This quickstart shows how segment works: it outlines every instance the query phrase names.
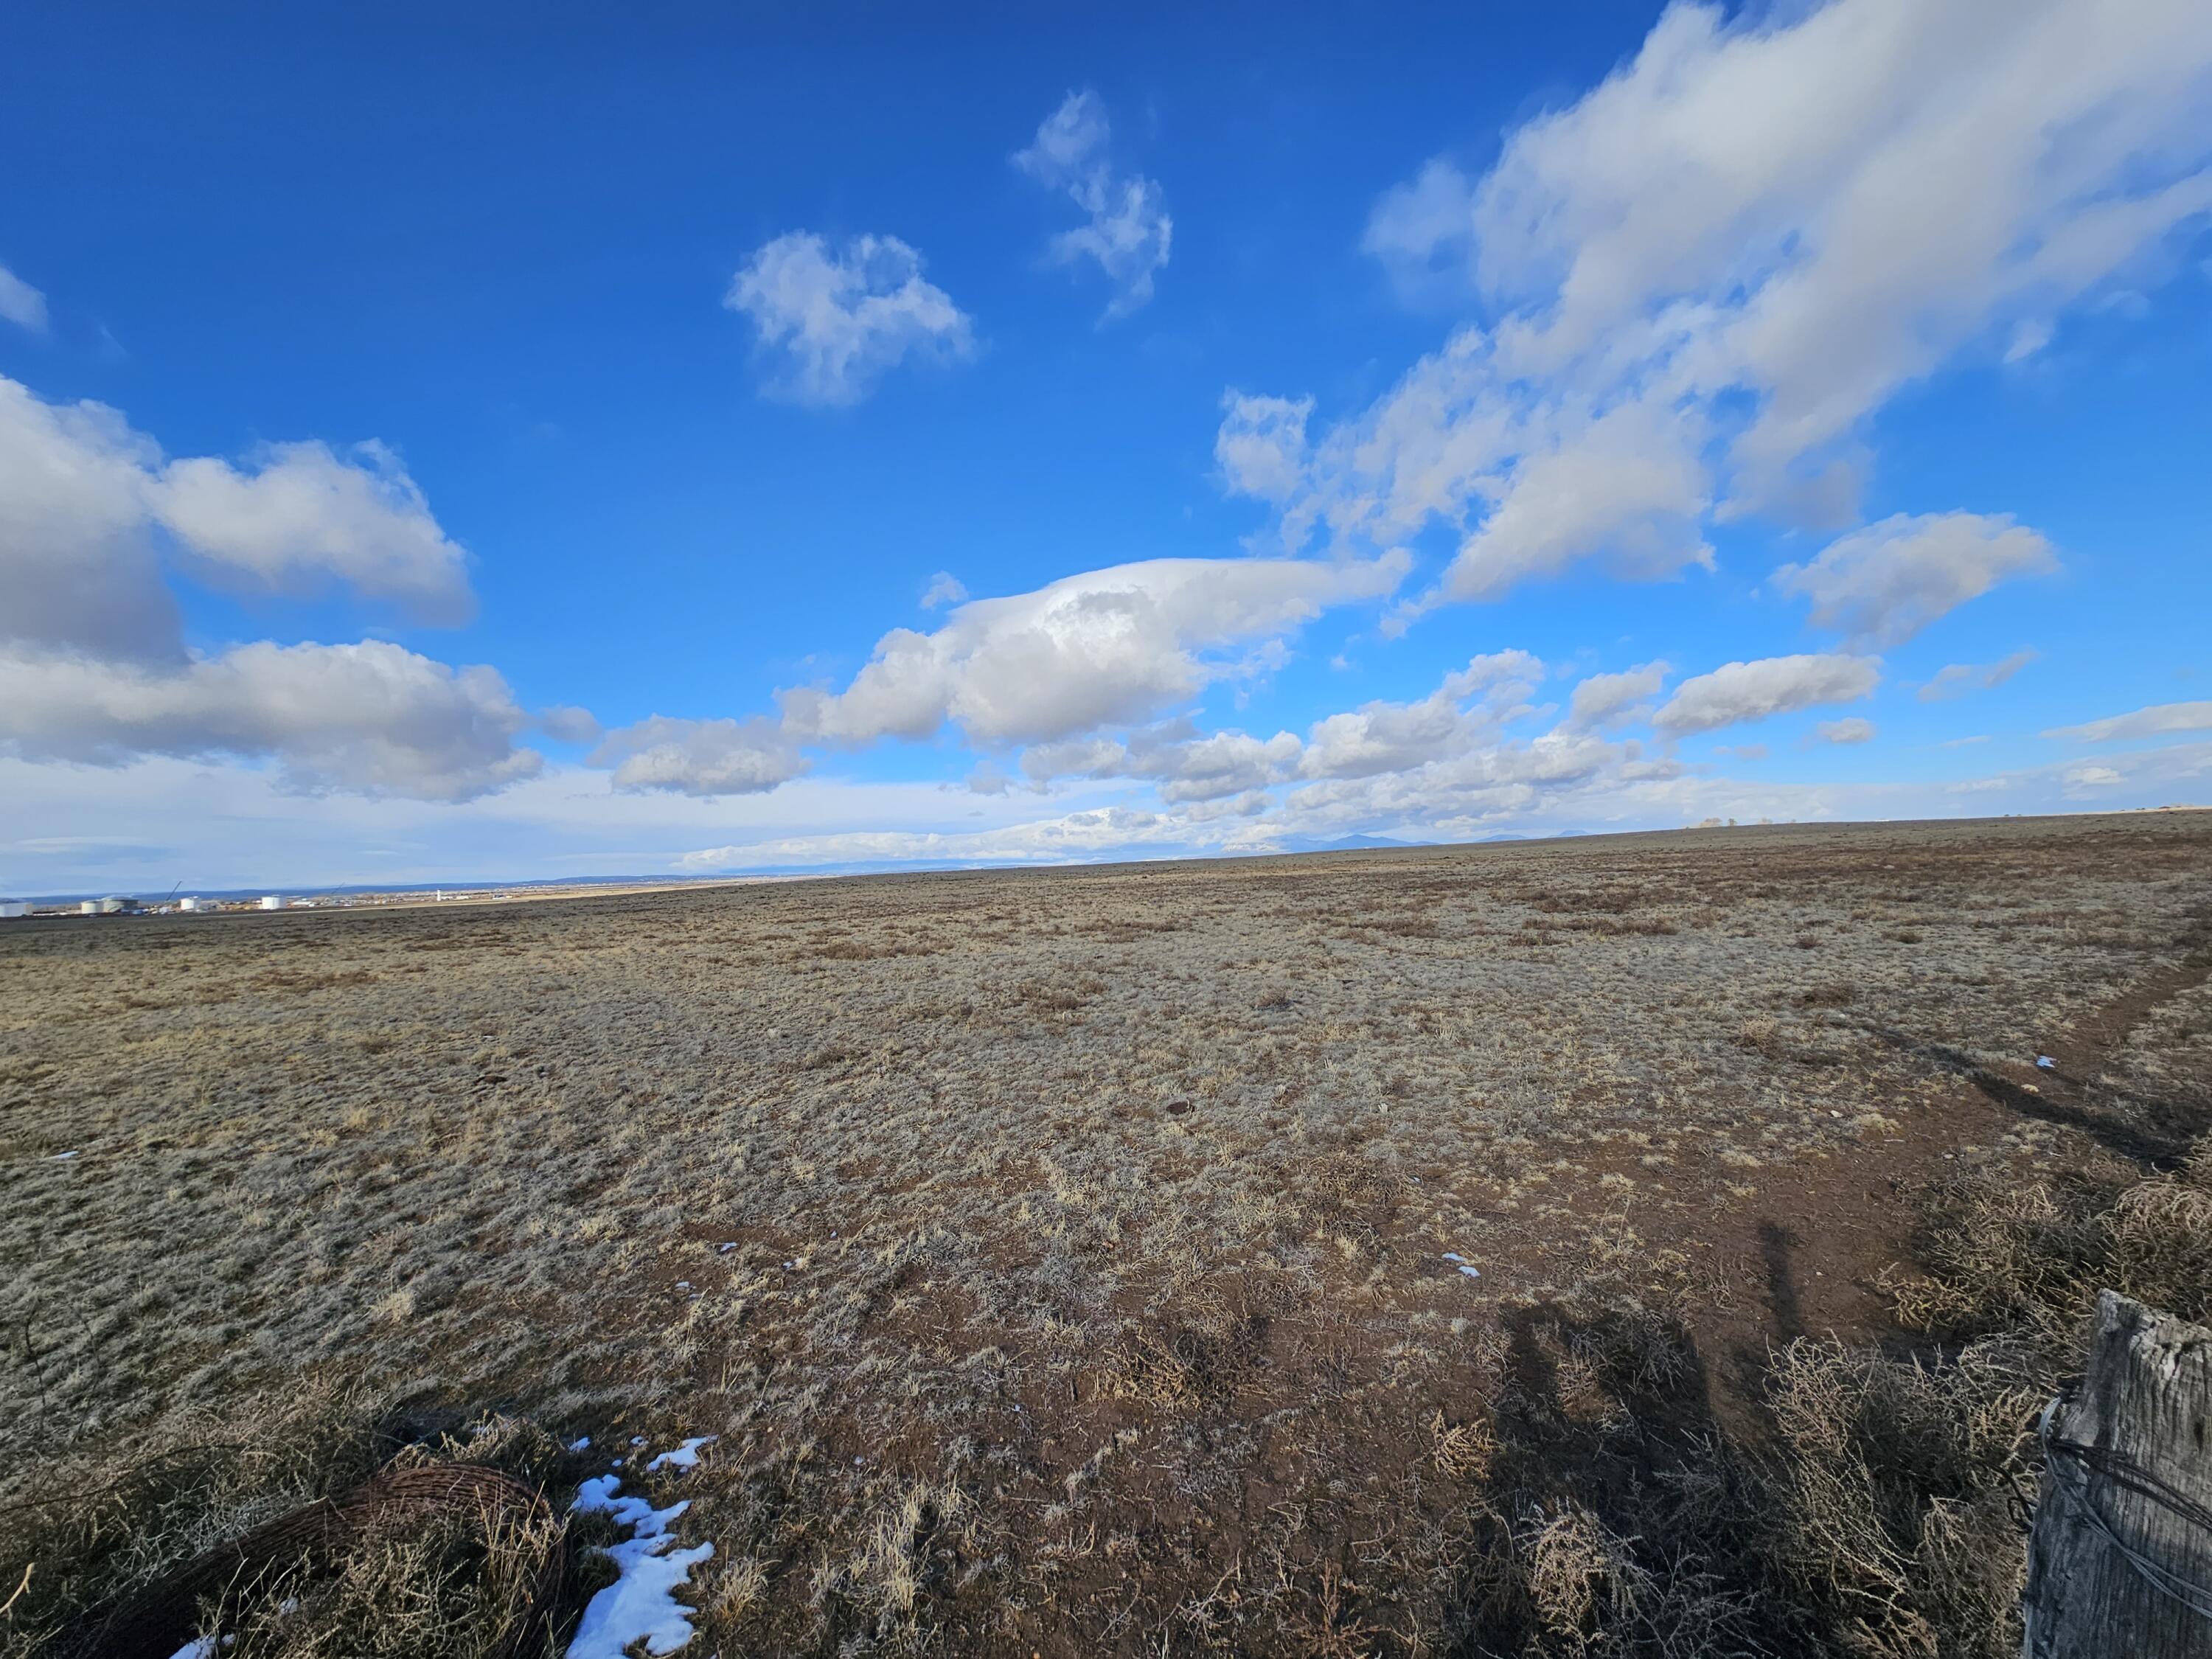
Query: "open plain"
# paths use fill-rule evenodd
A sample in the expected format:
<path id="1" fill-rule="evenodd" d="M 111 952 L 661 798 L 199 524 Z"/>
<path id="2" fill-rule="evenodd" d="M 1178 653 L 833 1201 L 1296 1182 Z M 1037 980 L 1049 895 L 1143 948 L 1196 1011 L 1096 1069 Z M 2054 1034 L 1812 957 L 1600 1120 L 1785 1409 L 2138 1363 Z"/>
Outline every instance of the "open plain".
<path id="1" fill-rule="evenodd" d="M 13 923 L 0 930 L 0 1597 L 46 1554 L 1 1631 L 20 1650 L 182 1553 L 336 1478 L 313 1451 L 192 1489 L 166 1532 L 118 1516 L 125 1551 L 83 1541 L 100 1490 L 184 1447 L 238 1463 L 256 1437 L 526 1424 L 563 1451 L 532 1466 L 561 1504 L 614 1452 L 633 1484 L 690 1502 L 675 1532 L 714 1547 L 684 1587 L 702 1655 L 1904 1651 L 1951 1616 L 1918 1579 L 1842 1611 L 1774 1581 L 1747 1590 L 1714 1530 L 1792 1432 L 1791 1395 L 1881 1350 L 1949 1365 L 1962 1352 L 1928 1302 L 1930 1194 L 2111 1192 L 2182 1167 L 2212 1114 L 2212 813 L 1852 827 L 1778 827 L 1204 863 L 866 878 L 430 910 Z M 642 1451 L 710 1435 L 693 1468 L 645 1473 Z M 1996 1397 L 2017 1413 L 2045 1378 L 2020 1358 Z M 276 1632 L 236 1652 L 340 1652 Z M 1790 1555 L 1768 1535 L 1739 1547 L 1784 1575 Z"/>

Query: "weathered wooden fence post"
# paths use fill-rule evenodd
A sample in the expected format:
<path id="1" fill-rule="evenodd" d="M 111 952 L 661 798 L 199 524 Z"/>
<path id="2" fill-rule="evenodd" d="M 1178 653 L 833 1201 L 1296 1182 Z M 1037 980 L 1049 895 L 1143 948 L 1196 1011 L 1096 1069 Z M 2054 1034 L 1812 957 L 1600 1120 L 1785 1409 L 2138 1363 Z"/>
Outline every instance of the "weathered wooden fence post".
<path id="1" fill-rule="evenodd" d="M 2045 1412 L 2042 1430 L 2045 1462 L 2030 1542 L 2025 1610 L 2027 1659 L 2203 1659 L 2212 1655 L 2212 1330 L 2170 1318 L 2106 1290 L 2098 1294 L 2096 1329 L 2080 1388 Z"/>

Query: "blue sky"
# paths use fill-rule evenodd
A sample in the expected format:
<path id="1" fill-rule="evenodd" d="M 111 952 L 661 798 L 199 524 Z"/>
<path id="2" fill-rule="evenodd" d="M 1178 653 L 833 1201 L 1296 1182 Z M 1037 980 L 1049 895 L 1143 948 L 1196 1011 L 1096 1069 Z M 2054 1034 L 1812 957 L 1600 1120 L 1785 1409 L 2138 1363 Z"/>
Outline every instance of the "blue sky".
<path id="1" fill-rule="evenodd" d="M 1695 823 L 2123 808 L 2212 797 L 2205 528 L 2212 477 L 2212 15 L 2175 0 L 2025 4 L 2000 34 L 1978 5 L 1840 0 L 1771 9 L 1403 7 L 1382 17 L 1243 7 L 901 18 L 854 7 L 778 19 L 702 7 L 620 19 L 599 9 L 40 9 L 11 20 L 0 71 L 0 889 L 27 890 L 632 874 L 1273 850 L 1363 835 L 1428 841 Z"/>

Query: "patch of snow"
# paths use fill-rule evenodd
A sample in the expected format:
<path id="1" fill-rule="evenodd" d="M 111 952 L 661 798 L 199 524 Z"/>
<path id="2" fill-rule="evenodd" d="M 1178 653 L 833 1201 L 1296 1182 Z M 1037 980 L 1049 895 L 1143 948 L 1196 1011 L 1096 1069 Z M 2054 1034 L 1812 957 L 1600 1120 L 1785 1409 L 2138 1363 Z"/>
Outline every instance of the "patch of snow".
<path id="1" fill-rule="evenodd" d="M 1443 1259 L 1455 1265 L 1459 1272 L 1470 1278 L 1480 1278 L 1480 1269 L 1468 1264 L 1464 1257 L 1454 1252 L 1443 1252 Z"/>
<path id="2" fill-rule="evenodd" d="M 50 1157 L 45 1161 L 68 1161 L 80 1157 L 80 1150 L 73 1149 Z"/>
<path id="3" fill-rule="evenodd" d="M 691 1610 L 675 1600 L 673 1591 L 688 1584 L 691 1567 L 713 1557 L 714 1544 L 705 1541 L 689 1549 L 674 1549 L 669 1527 L 690 1507 L 687 1500 L 657 1510 L 645 1498 L 619 1495 L 620 1478 L 611 1474 L 583 1482 L 573 1507 L 579 1513 L 607 1513 L 631 1535 L 606 1551 L 619 1573 L 616 1583 L 598 1592 L 588 1603 L 567 1650 L 567 1659 L 621 1659 L 641 1640 L 654 1656 L 675 1652 L 692 1639 Z"/>
<path id="4" fill-rule="evenodd" d="M 684 1439 L 678 1448 L 659 1454 L 648 1462 L 646 1467 L 649 1473 L 666 1467 L 681 1470 L 692 1468 L 697 1463 L 699 1448 L 715 1443 L 719 1436 L 710 1435 Z"/>
<path id="5" fill-rule="evenodd" d="M 2046 1055 L 2039 1055 L 2035 1061 L 2037 1067 L 2043 1069 L 2055 1069 L 2056 1062 L 2052 1057 Z"/>
<path id="6" fill-rule="evenodd" d="M 579 1437 L 568 1443 L 567 1449 L 571 1452 L 580 1452 L 589 1449 L 592 1444 L 591 1436 L 586 1435 Z"/>
<path id="7" fill-rule="evenodd" d="M 172 1656 L 172 1659 L 213 1659 L 218 1651 L 218 1644 L 214 1637 L 199 1637 L 189 1643 Z"/>

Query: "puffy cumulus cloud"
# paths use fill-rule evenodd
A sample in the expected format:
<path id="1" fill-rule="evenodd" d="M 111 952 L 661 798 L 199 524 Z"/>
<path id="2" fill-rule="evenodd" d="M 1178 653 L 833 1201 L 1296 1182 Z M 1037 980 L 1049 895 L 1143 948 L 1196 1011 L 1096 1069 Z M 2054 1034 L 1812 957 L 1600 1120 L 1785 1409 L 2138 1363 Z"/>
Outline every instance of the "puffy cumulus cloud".
<path id="1" fill-rule="evenodd" d="M 588 759 L 591 765 L 612 769 L 612 783 L 617 789 L 669 791 L 702 798 L 769 791 L 808 771 L 808 763 L 778 724 L 765 718 L 690 720 L 656 715 L 608 733 Z"/>
<path id="2" fill-rule="evenodd" d="M 15 381 L 0 378 L 0 749 L 23 759 L 118 765 L 144 757 L 229 757 L 274 763 L 287 786 L 451 802 L 469 799 L 535 775 L 542 759 L 514 739 L 532 723 L 551 732 L 577 711 L 549 711 L 532 722 L 492 668 L 453 668 L 392 645 L 248 644 L 211 656 L 187 652 L 163 554 L 198 579 L 244 590 L 307 592 L 335 583 L 428 621 L 459 621 L 471 606 L 465 551 L 438 526 L 420 489 L 388 449 L 372 441 L 342 453 L 319 441 L 266 446 L 240 467 L 212 457 L 169 459 L 118 411 L 95 403 L 47 404 Z"/>
<path id="3" fill-rule="evenodd" d="M 539 730 L 556 741 L 575 744 L 595 743 L 604 733 L 599 721 L 589 710 L 571 705 L 555 705 L 538 711 L 535 722 Z"/>
<path id="4" fill-rule="evenodd" d="M 1992 689 L 2006 683 L 2025 666 L 2037 659 L 2037 652 L 2023 648 L 1991 665 L 1955 664 L 1944 665 L 1921 687 L 1917 696 L 1922 702 L 1946 701 L 1966 696 L 1975 690 Z"/>
<path id="5" fill-rule="evenodd" d="M 1333 778 L 1294 790 L 1285 799 L 1285 823 L 1310 836 L 1382 829 L 1412 836 L 1468 835 L 1577 799 L 1595 801 L 1620 789 L 1680 775 L 1680 764 L 1667 757 L 1648 758 L 1636 742 L 1612 742 L 1590 734 L 1555 730 L 1523 741 L 1497 738 L 1438 759 L 1397 770 Z"/>
<path id="6" fill-rule="evenodd" d="M 1842 654 L 1799 654 L 1748 661 L 1735 661 L 1683 682 L 1652 717 L 1652 727 L 1668 736 L 1682 736 L 1762 719 L 1811 707 L 1851 702 L 1871 694 L 1880 681 L 1880 665 L 1876 659 Z"/>
<path id="7" fill-rule="evenodd" d="M 2049 729 L 2041 733 L 2045 738 L 2080 742 L 2105 742 L 2137 738 L 2212 729 L 2212 701 L 2196 701 L 2146 707 L 2129 713 L 2073 726 Z"/>
<path id="8" fill-rule="evenodd" d="M 458 622 L 471 606 L 465 552 L 437 526 L 420 489 L 385 447 L 368 442 L 343 456 L 320 442 L 269 446 L 241 470 L 215 458 L 168 459 L 118 411 L 98 404 L 48 404 L 20 384 L 0 377 L 0 639 L 130 660 L 183 660 L 179 611 L 160 568 L 164 536 L 194 574 L 234 588 L 302 592 L 336 581 L 368 598 L 392 601 L 421 621 Z"/>
<path id="9" fill-rule="evenodd" d="M 1759 510 L 1829 525 L 1850 521 L 1872 415 L 1897 392 L 1961 350 L 2025 338 L 2212 206 L 2212 132 L 2198 114 L 2212 52 L 2212 10 L 2184 0 L 2087 11 L 2067 0 L 2022 0 L 1996 38 L 1975 9 L 1897 0 L 1831 0 L 1829 4 L 1743 11 L 1676 3 L 1663 14 L 1633 59 L 1574 104 L 1522 124 L 1480 179 L 1437 161 L 1378 203 L 1364 244 L 1400 274 L 1420 282 L 1450 269 L 1494 322 L 1460 330 L 1370 408 L 1319 434 L 1281 511 L 1285 538 L 1388 547 L 1435 523 L 1460 536 L 1458 554 L 1435 599 L 1476 599 L 1589 560 L 1644 578 L 1693 567 L 1708 558 L 1700 527 L 1715 514 Z"/>
<path id="10" fill-rule="evenodd" d="M 1545 671 L 1541 662 L 1528 652 L 1515 650 L 1474 657 L 1465 668 L 1448 674 L 1428 697 L 1411 702 L 1376 702 L 1319 720 L 1310 727 L 1301 770 L 1309 778 L 1351 779 L 1402 771 L 1467 753 L 1494 736 L 1500 724 L 1526 711 L 1526 701 Z"/>
<path id="11" fill-rule="evenodd" d="M 1513 650 L 1474 657 L 1465 667 L 1448 673 L 1428 697 L 1410 702 L 1376 702 L 1315 721 L 1304 739 L 1287 731 L 1266 738 L 1233 729 L 1201 736 L 1183 720 L 1133 732 L 1122 740 L 1097 737 L 1031 745 L 1023 756 L 1023 769 L 1037 785 L 1067 777 L 1151 781 L 1163 802 L 1173 806 L 1235 797 L 1248 805 L 1273 786 L 1298 780 L 1362 777 L 1413 768 L 1468 751 L 1494 737 L 1502 724 L 1528 711 L 1527 700 L 1545 672 L 1542 662 L 1527 652 Z"/>
<path id="12" fill-rule="evenodd" d="M 793 232 L 780 236 L 761 246 L 736 274 L 724 304 L 751 319 L 763 351 L 778 365 L 763 388 L 769 395 L 808 406 L 847 406 L 866 398 L 882 375 L 909 358 L 951 362 L 973 356 L 975 347 L 972 321 L 941 289 L 923 279 L 921 257 L 909 245 L 893 236 L 860 235 L 836 248 L 814 232 Z"/>
<path id="13" fill-rule="evenodd" d="M 120 412 L 97 404 L 48 404 L 16 381 L 0 377 L 0 639 L 40 647 L 76 648 L 105 656 L 182 659 L 180 612 L 160 569 L 148 497 L 161 461 L 157 446 L 131 428 Z"/>
<path id="14" fill-rule="evenodd" d="M 1039 785 L 1063 777 L 1141 780 L 1153 782 L 1163 802 L 1179 804 L 1208 801 L 1235 794 L 1249 799 L 1255 793 L 1297 775 L 1304 748 L 1295 734 L 1282 732 L 1265 739 L 1237 730 L 1199 736 L 1184 721 L 1134 732 L 1124 742 L 1102 738 L 1035 745 L 1023 755 L 1023 770 Z"/>
<path id="15" fill-rule="evenodd" d="M 1848 717 L 1841 720 L 1820 723 L 1815 729 L 1818 740 L 1832 744 L 1850 745 L 1869 742 L 1877 735 L 1877 729 L 1872 721 L 1860 717 Z"/>
<path id="16" fill-rule="evenodd" d="M 1072 92 L 1039 128 L 1032 143 L 1012 157 L 1015 167 L 1045 187 L 1065 194 L 1087 217 L 1087 222 L 1054 236 L 1048 247 L 1051 259 L 1065 265 L 1094 260 L 1115 291 L 1104 316 L 1109 319 L 1133 313 L 1153 297 L 1155 274 L 1170 262 L 1173 227 L 1160 185 L 1138 173 L 1117 173 L 1112 163 L 1110 130 L 1103 102 L 1091 91 Z"/>
<path id="17" fill-rule="evenodd" d="M 2057 564 L 2050 544 L 2039 533 L 2015 524 L 2010 516 L 1956 513 L 1894 516 L 1835 540 L 1809 563 L 1784 565 L 1774 574 L 1779 591 L 1811 600 L 1810 622 L 1841 634 L 1851 643 L 1887 647 L 1902 643 L 1949 611 L 2013 576 L 2049 572 Z"/>
<path id="18" fill-rule="evenodd" d="M 0 318 L 34 334 L 44 334 L 48 327 L 48 310 L 45 294 L 4 266 L 0 264 Z"/>
<path id="19" fill-rule="evenodd" d="M 363 595 L 397 602 L 419 622 L 449 625 L 466 621 L 473 610 L 465 554 L 436 524 L 422 490 L 385 445 L 371 441 L 356 445 L 343 457 L 319 441 L 266 445 L 241 469 L 212 457 L 170 461 L 150 486 L 150 510 L 208 573 L 228 585 L 295 592 L 335 580 Z"/>
<path id="20" fill-rule="evenodd" d="M 1570 698 L 1568 726 L 1577 730 L 1612 725 L 1632 717 L 1648 700 L 1656 696 L 1673 671 L 1669 663 L 1656 659 L 1624 672 L 1589 675 L 1577 684 Z"/>
<path id="21" fill-rule="evenodd" d="M 529 721 L 501 676 L 489 667 L 451 668 L 387 642 L 336 646 L 253 644 L 174 665 L 103 661 L 81 655 L 0 652 L 0 750 L 25 759 L 118 765 L 144 756 L 229 757 L 276 762 L 289 786 L 452 802 L 468 800 L 537 774 L 543 762 L 536 752 L 514 744 Z"/>
<path id="22" fill-rule="evenodd" d="M 1261 790 L 1295 775 L 1304 750 L 1297 736 L 1284 732 L 1265 739 L 1237 730 L 1180 742 L 1170 742 L 1153 746 L 1132 743 L 1129 775 L 1156 780 L 1160 799 L 1170 804 L 1212 801 L 1235 795 L 1249 801 Z"/>
<path id="23" fill-rule="evenodd" d="M 1251 672 L 1279 660 L 1282 638 L 1332 606 L 1386 596 L 1403 579 L 1403 556 L 1345 563 L 1285 560 L 1159 559 L 1080 573 L 1025 594 L 966 602 L 933 634 L 898 629 L 880 639 L 870 660 L 842 692 L 801 689 L 781 693 L 785 726 L 798 740 L 862 744 L 883 737 L 927 738 L 951 722 L 983 744 L 1048 743 L 1142 720 L 1219 678 Z"/>

